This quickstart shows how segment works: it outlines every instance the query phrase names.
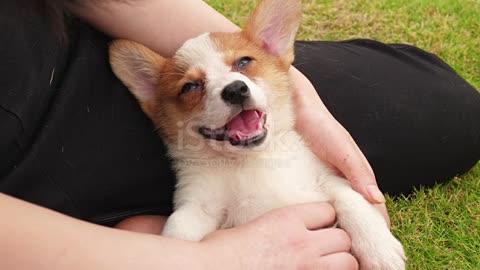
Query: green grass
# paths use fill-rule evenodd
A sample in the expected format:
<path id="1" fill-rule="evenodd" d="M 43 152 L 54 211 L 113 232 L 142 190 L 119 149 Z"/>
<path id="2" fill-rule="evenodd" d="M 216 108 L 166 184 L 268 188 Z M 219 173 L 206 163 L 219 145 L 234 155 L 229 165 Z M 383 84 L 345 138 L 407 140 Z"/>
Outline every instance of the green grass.
<path id="1" fill-rule="evenodd" d="M 449 64 L 463 77 L 476 88 L 480 90 L 480 0 L 303 0 L 304 15 L 303 21 L 298 38 L 306 40 L 342 40 L 356 38 L 369 38 L 388 43 L 403 43 L 412 44 L 438 55 Z M 408 197 L 386 198 L 392 221 L 392 230 L 400 239 L 404 245 L 408 258 L 408 269 L 428 270 L 433 269 L 465 270 L 472 269 L 480 269 L 480 162 L 471 172 L 453 179 L 446 184 L 427 189 L 421 189 Z M 252 0 L 207 0 L 210 4 L 236 23 L 242 25 L 257 2 Z"/>
<path id="2" fill-rule="evenodd" d="M 478 164 L 472 172 L 460 177 L 456 177 L 446 184 L 429 189 L 421 189 L 411 196 L 393 199 L 388 198 L 388 205 L 392 220 L 392 231 L 400 238 L 407 252 L 409 269 L 480 269 L 480 168 Z"/>

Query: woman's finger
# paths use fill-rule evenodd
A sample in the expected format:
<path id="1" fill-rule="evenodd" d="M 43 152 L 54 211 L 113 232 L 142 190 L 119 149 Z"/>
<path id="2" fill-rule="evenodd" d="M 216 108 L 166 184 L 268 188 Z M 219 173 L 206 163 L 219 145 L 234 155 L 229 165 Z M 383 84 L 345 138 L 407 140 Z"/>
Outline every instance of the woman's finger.
<path id="1" fill-rule="evenodd" d="M 294 216 L 304 223 L 306 228 L 310 230 L 315 230 L 331 226 L 335 223 L 336 217 L 335 211 L 332 205 L 328 203 L 324 202 L 315 202 L 313 203 L 307 203 L 295 205 L 283 208 L 273 212 L 281 218 L 290 216 Z"/>
<path id="2" fill-rule="evenodd" d="M 310 268 L 313 269 L 336 270 L 338 269 L 347 270 L 359 270 L 359 265 L 357 261 L 352 254 L 345 252 L 340 253 L 336 253 L 325 256 L 320 257 L 316 262 L 315 267 Z"/>
<path id="3" fill-rule="evenodd" d="M 316 255 L 322 256 L 342 252 L 350 252 L 352 243 L 351 244 L 351 239 L 347 233 L 343 230 L 338 228 L 327 228 L 311 232 L 310 240 L 315 242 Z"/>

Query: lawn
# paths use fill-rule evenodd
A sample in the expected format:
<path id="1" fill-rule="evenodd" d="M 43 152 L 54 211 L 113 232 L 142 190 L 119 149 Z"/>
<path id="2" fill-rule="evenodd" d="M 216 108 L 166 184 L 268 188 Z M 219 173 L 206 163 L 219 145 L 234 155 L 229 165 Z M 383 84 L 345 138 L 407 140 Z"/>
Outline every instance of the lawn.
<path id="1" fill-rule="evenodd" d="M 473 86 L 480 90 L 480 0 L 304 0 L 303 4 L 304 10 L 304 18 L 298 38 L 306 40 L 342 40 L 356 38 L 369 38 L 388 43 L 403 43 L 412 44 L 438 55 L 448 63 Z M 421 189 L 408 197 L 388 198 L 388 205 L 393 225 L 392 230 L 404 244 L 408 258 L 408 269 L 450 269 L 480 269 L 480 163 L 471 172 L 454 178 L 447 184 L 428 189 Z M 207 0 L 210 4 L 240 26 L 254 7 L 256 2 L 252 0 Z"/>

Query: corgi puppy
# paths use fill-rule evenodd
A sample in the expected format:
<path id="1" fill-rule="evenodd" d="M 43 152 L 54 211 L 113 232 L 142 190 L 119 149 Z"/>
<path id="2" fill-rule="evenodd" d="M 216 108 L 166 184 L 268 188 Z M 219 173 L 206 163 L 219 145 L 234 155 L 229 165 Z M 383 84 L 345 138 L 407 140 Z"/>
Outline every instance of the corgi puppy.
<path id="1" fill-rule="evenodd" d="M 188 240 L 198 241 L 208 234 L 220 228 L 226 228 L 245 223 L 272 209 L 294 204 L 317 201 L 329 201 L 337 212 L 338 225 L 351 235 L 352 251 L 357 258 L 362 269 L 405 269 L 405 256 L 401 243 L 391 234 L 382 215 L 358 193 L 353 190 L 348 181 L 334 173 L 312 153 L 294 128 L 295 115 L 292 106 L 292 94 L 287 73 L 294 59 L 293 47 L 301 16 L 301 0 L 280 1 L 276 0 L 265 0 L 260 2 L 242 31 L 231 33 L 206 33 L 185 42 L 172 58 L 166 58 L 135 42 L 124 40 L 115 40 L 110 47 L 110 60 L 113 71 L 138 100 L 143 110 L 153 122 L 173 158 L 178 180 L 174 197 L 174 213 L 169 217 L 162 235 Z"/>

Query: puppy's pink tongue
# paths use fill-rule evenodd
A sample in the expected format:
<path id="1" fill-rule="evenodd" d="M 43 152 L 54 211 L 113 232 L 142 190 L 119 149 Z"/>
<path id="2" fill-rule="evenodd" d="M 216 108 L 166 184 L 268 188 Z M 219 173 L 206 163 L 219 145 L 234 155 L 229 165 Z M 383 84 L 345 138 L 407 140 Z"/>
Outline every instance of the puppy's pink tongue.
<path id="1" fill-rule="evenodd" d="M 253 137 L 261 133 L 261 130 L 263 126 L 263 113 L 255 110 L 247 110 L 243 111 L 229 122 L 226 125 L 228 136 L 238 141 L 245 140 Z"/>

